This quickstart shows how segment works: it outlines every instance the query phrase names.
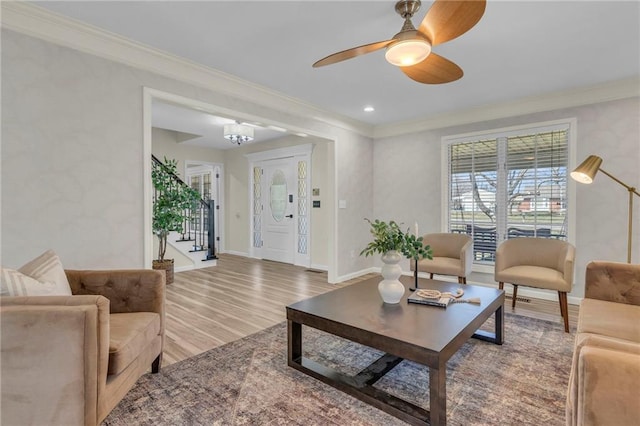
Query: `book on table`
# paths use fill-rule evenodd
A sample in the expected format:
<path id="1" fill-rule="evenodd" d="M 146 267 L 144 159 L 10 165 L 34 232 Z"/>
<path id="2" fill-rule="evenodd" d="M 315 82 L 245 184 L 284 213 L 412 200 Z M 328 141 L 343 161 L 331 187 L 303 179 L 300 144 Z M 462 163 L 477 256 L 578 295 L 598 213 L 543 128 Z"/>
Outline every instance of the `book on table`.
<path id="1" fill-rule="evenodd" d="M 445 308 L 449 305 L 452 299 L 451 297 L 428 298 L 419 296 L 417 292 L 413 292 L 407 299 L 409 303 L 421 304 L 426 305 L 435 306 Z"/>

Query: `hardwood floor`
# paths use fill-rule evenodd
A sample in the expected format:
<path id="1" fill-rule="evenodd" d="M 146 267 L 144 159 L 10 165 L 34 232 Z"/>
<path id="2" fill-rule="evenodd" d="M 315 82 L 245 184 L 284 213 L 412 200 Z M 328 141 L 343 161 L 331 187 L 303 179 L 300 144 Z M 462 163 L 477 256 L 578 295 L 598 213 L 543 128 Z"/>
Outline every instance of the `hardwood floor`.
<path id="1" fill-rule="evenodd" d="M 226 254 L 221 254 L 216 267 L 176 273 L 174 282 L 166 287 L 166 333 L 163 362 L 165 366 L 262 330 L 285 320 L 285 307 L 291 303 L 363 280 L 375 275 L 371 274 L 335 285 L 327 283 L 327 273 L 276 262 L 264 261 Z M 514 312 L 524 315 L 560 322 L 559 304 L 550 301 L 531 299 L 530 303 L 519 301 Z M 576 326 L 578 306 L 569 305 L 570 324 Z M 505 304 L 506 312 L 511 312 L 510 299 Z"/>

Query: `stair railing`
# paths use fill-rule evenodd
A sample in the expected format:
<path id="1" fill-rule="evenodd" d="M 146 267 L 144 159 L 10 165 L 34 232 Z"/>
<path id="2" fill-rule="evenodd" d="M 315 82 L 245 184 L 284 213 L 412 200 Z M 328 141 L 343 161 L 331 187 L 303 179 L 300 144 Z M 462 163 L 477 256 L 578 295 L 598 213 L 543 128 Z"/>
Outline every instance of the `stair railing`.
<path id="1" fill-rule="evenodd" d="M 191 208 L 187 209 L 185 213 L 186 218 L 183 226 L 183 230 L 180 241 L 193 241 L 190 252 L 195 252 L 206 251 L 205 257 L 202 261 L 217 259 L 215 243 L 215 223 L 214 219 L 215 207 L 215 201 L 200 198 L 197 204 Z M 169 171 L 163 163 L 152 154 L 152 160 L 153 164 L 163 167 L 172 177 L 175 184 L 179 186 L 188 187 L 188 185 L 179 177 Z M 154 190 L 153 201 L 158 196 L 157 191 Z"/>

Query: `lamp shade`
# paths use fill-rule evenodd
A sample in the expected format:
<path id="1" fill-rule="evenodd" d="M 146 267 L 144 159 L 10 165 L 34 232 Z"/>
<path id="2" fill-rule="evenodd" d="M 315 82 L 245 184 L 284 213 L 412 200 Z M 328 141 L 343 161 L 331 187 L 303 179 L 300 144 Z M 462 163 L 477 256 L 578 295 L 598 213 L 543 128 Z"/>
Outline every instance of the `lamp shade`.
<path id="1" fill-rule="evenodd" d="M 589 155 L 575 170 L 570 173 L 571 177 L 578 182 L 586 184 L 591 184 L 600 167 L 602 160 L 601 158 L 595 155 Z"/>

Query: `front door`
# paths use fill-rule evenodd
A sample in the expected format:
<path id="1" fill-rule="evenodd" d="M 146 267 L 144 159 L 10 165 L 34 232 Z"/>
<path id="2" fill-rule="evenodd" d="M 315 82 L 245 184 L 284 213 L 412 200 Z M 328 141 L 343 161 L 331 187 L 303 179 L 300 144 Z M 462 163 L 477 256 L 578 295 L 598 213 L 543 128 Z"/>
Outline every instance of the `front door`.
<path id="1" fill-rule="evenodd" d="M 263 235 L 263 247 L 262 254 L 264 259 L 294 264 L 294 228 L 295 220 L 294 198 L 297 194 L 295 187 L 295 162 L 293 158 L 264 161 L 261 165 L 263 172 L 262 186 L 263 202 L 262 213 Z"/>

